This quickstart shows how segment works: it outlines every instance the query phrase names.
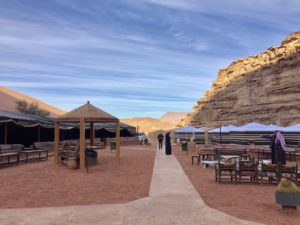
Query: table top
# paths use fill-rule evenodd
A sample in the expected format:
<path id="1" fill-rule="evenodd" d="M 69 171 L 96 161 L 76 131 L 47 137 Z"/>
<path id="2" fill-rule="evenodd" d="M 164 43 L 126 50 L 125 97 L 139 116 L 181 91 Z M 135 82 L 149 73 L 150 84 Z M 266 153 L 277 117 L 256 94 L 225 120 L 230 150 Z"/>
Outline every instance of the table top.
<path id="1" fill-rule="evenodd" d="M 240 156 L 238 155 L 220 155 L 220 157 L 225 159 L 236 158 L 240 158 Z"/>
<path id="2" fill-rule="evenodd" d="M 18 155 L 18 153 L 14 153 L 10 152 L 12 153 L 0 153 L 0 156 L 7 156 Z"/>

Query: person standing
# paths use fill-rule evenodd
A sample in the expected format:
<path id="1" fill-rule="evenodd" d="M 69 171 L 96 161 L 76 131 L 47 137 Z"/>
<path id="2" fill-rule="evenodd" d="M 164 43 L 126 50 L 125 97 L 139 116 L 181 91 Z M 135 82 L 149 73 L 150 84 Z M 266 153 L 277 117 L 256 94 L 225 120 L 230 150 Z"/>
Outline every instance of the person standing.
<path id="1" fill-rule="evenodd" d="M 275 147 L 275 161 L 276 163 L 280 163 L 282 165 L 286 165 L 286 156 L 285 151 L 286 145 L 285 140 L 283 134 L 279 131 L 276 132 Z"/>
<path id="2" fill-rule="evenodd" d="M 277 162 L 275 160 L 275 156 L 276 148 L 275 150 L 276 143 L 275 145 L 276 135 L 277 131 L 275 131 L 273 135 L 271 137 L 270 144 L 271 154 L 272 164 L 276 164 Z"/>
<path id="3" fill-rule="evenodd" d="M 165 151 L 166 155 L 170 155 L 172 154 L 171 141 L 170 133 L 169 131 L 166 135 L 165 140 Z"/>
<path id="4" fill-rule="evenodd" d="M 159 149 L 162 149 L 163 142 L 164 136 L 160 133 L 157 138 L 158 138 L 159 145 Z"/>

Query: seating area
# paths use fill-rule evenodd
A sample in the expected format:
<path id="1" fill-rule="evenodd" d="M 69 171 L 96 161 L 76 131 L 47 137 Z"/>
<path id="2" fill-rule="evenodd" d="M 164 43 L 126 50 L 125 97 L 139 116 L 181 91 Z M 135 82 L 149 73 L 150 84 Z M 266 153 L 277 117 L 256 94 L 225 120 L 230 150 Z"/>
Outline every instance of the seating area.
<path id="1" fill-rule="evenodd" d="M 298 170 L 297 155 L 299 153 L 299 149 L 295 149 L 289 148 L 286 153 L 287 157 L 287 165 L 279 165 L 271 163 L 271 152 L 267 146 L 248 146 L 234 145 L 197 145 L 195 153 L 192 157 L 192 166 L 196 162 L 203 167 L 211 167 L 215 169 L 215 180 L 220 183 L 226 181 L 238 183 L 247 182 L 263 184 L 266 183 L 273 184 L 271 183 L 277 184 L 281 178 L 291 179 L 297 183 L 300 177 L 300 171 Z"/>

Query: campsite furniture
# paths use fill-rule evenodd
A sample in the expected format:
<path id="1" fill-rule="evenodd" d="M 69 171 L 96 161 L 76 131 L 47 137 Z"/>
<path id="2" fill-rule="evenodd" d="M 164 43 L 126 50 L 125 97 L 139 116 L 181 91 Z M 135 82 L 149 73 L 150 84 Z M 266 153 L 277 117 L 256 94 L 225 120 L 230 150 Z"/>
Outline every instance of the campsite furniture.
<path id="1" fill-rule="evenodd" d="M 263 159 L 263 161 L 261 161 L 258 167 L 258 172 L 260 179 L 262 185 L 265 181 L 264 178 L 268 178 L 268 183 L 272 183 L 274 182 L 277 184 L 279 182 L 280 176 L 280 169 L 278 164 L 270 164 L 272 163 L 266 164 Z"/>
<path id="2" fill-rule="evenodd" d="M 215 178 L 217 182 L 221 183 L 223 177 L 224 180 L 228 180 L 228 178 L 230 178 L 229 181 L 234 182 L 238 181 L 237 180 L 237 176 L 236 163 L 223 163 L 219 160 L 217 164 L 215 166 Z"/>
<path id="3" fill-rule="evenodd" d="M 34 142 L 33 147 L 32 145 L 32 149 L 37 150 L 44 150 L 53 151 L 54 146 L 54 142 Z"/>
<path id="4" fill-rule="evenodd" d="M 86 171 L 89 172 L 89 167 L 93 165 L 97 164 L 97 152 L 94 150 L 90 149 L 86 149 L 85 153 L 86 167 Z"/>
<path id="5" fill-rule="evenodd" d="M 74 162 L 78 163 L 77 162 L 79 158 L 79 152 L 80 146 L 79 144 L 76 146 L 70 146 L 65 149 L 59 151 L 59 164 L 63 165 L 67 165 L 67 166 L 74 163 Z M 69 161 L 73 161 L 71 162 L 69 164 Z M 72 165 L 71 167 L 73 167 Z"/>
<path id="6" fill-rule="evenodd" d="M 115 150 L 116 150 L 116 142 L 111 141 L 110 144 L 110 151 Z"/>
<path id="7" fill-rule="evenodd" d="M 0 153 L 16 153 L 24 149 L 24 146 L 20 144 L 0 144 Z"/>
<path id="8" fill-rule="evenodd" d="M 216 160 L 209 160 L 211 161 L 207 160 L 203 160 L 202 162 L 201 160 L 201 164 L 203 168 L 214 167 L 215 167 L 215 165 L 219 162 Z"/>
<path id="9" fill-rule="evenodd" d="M 19 162 L 24 162 L 28 163 L 29 161 L 36 160 L 40 161 L 43 160 L 48 160 L 48 150 L 26 150 L 24 151 L 20 151 L 19 154 Z"/>
<path id="10" fill-rule="evenodd" d="M 296 166 L 282 165 L 280 168 L 280 178 L 284 178 L 292 180 L 297 184 L 298 180 L 298 164 L 294 165 Z"/>
<path id="11" fill-rule="evenodd" d="M 296 156 L 296 150 L 293 148 L 288 148 L 288 150 L 287 148 L 285 152 L 286 154 L 286 159 L 290 161 L 297 161 Z"/>
<path id="12" fill-rule="evenodd" d="M 9 166 L 15 164 L 19 164 L 19 153 L 15 152 L 16 153 L 10 152 L 12 153 L 1 153 L 0 156 L 0 166 Z"/>
<path id="13" fill-rule="evenodd" d="M 238 180 L 239 182 L 243 181 L 243 177 L 248 177 L 250 182 L 254 182 L 257 183 L 258 173 L 258 163 L 248 163 L 242 162 L 240 161 L 238 165 L 237 174 Z"/>

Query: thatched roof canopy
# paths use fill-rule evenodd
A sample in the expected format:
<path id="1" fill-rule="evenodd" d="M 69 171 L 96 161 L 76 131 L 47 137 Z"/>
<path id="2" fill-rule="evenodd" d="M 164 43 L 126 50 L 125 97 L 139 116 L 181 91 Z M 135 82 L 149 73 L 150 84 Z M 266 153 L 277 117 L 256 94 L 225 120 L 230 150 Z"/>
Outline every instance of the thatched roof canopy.
<path id="1" fill-rule="evenodd" d="M 69 112 L 58 117 L 57 116 L 57 121 L 62 121 L 77 122 L 81 119 L 79 118 L 84 118 L 85 122 L 117 122 L 120 120 L 119 119 L 109 114 L 98 108 L 93 105 L 88 101 L 86 104 Z"/>

